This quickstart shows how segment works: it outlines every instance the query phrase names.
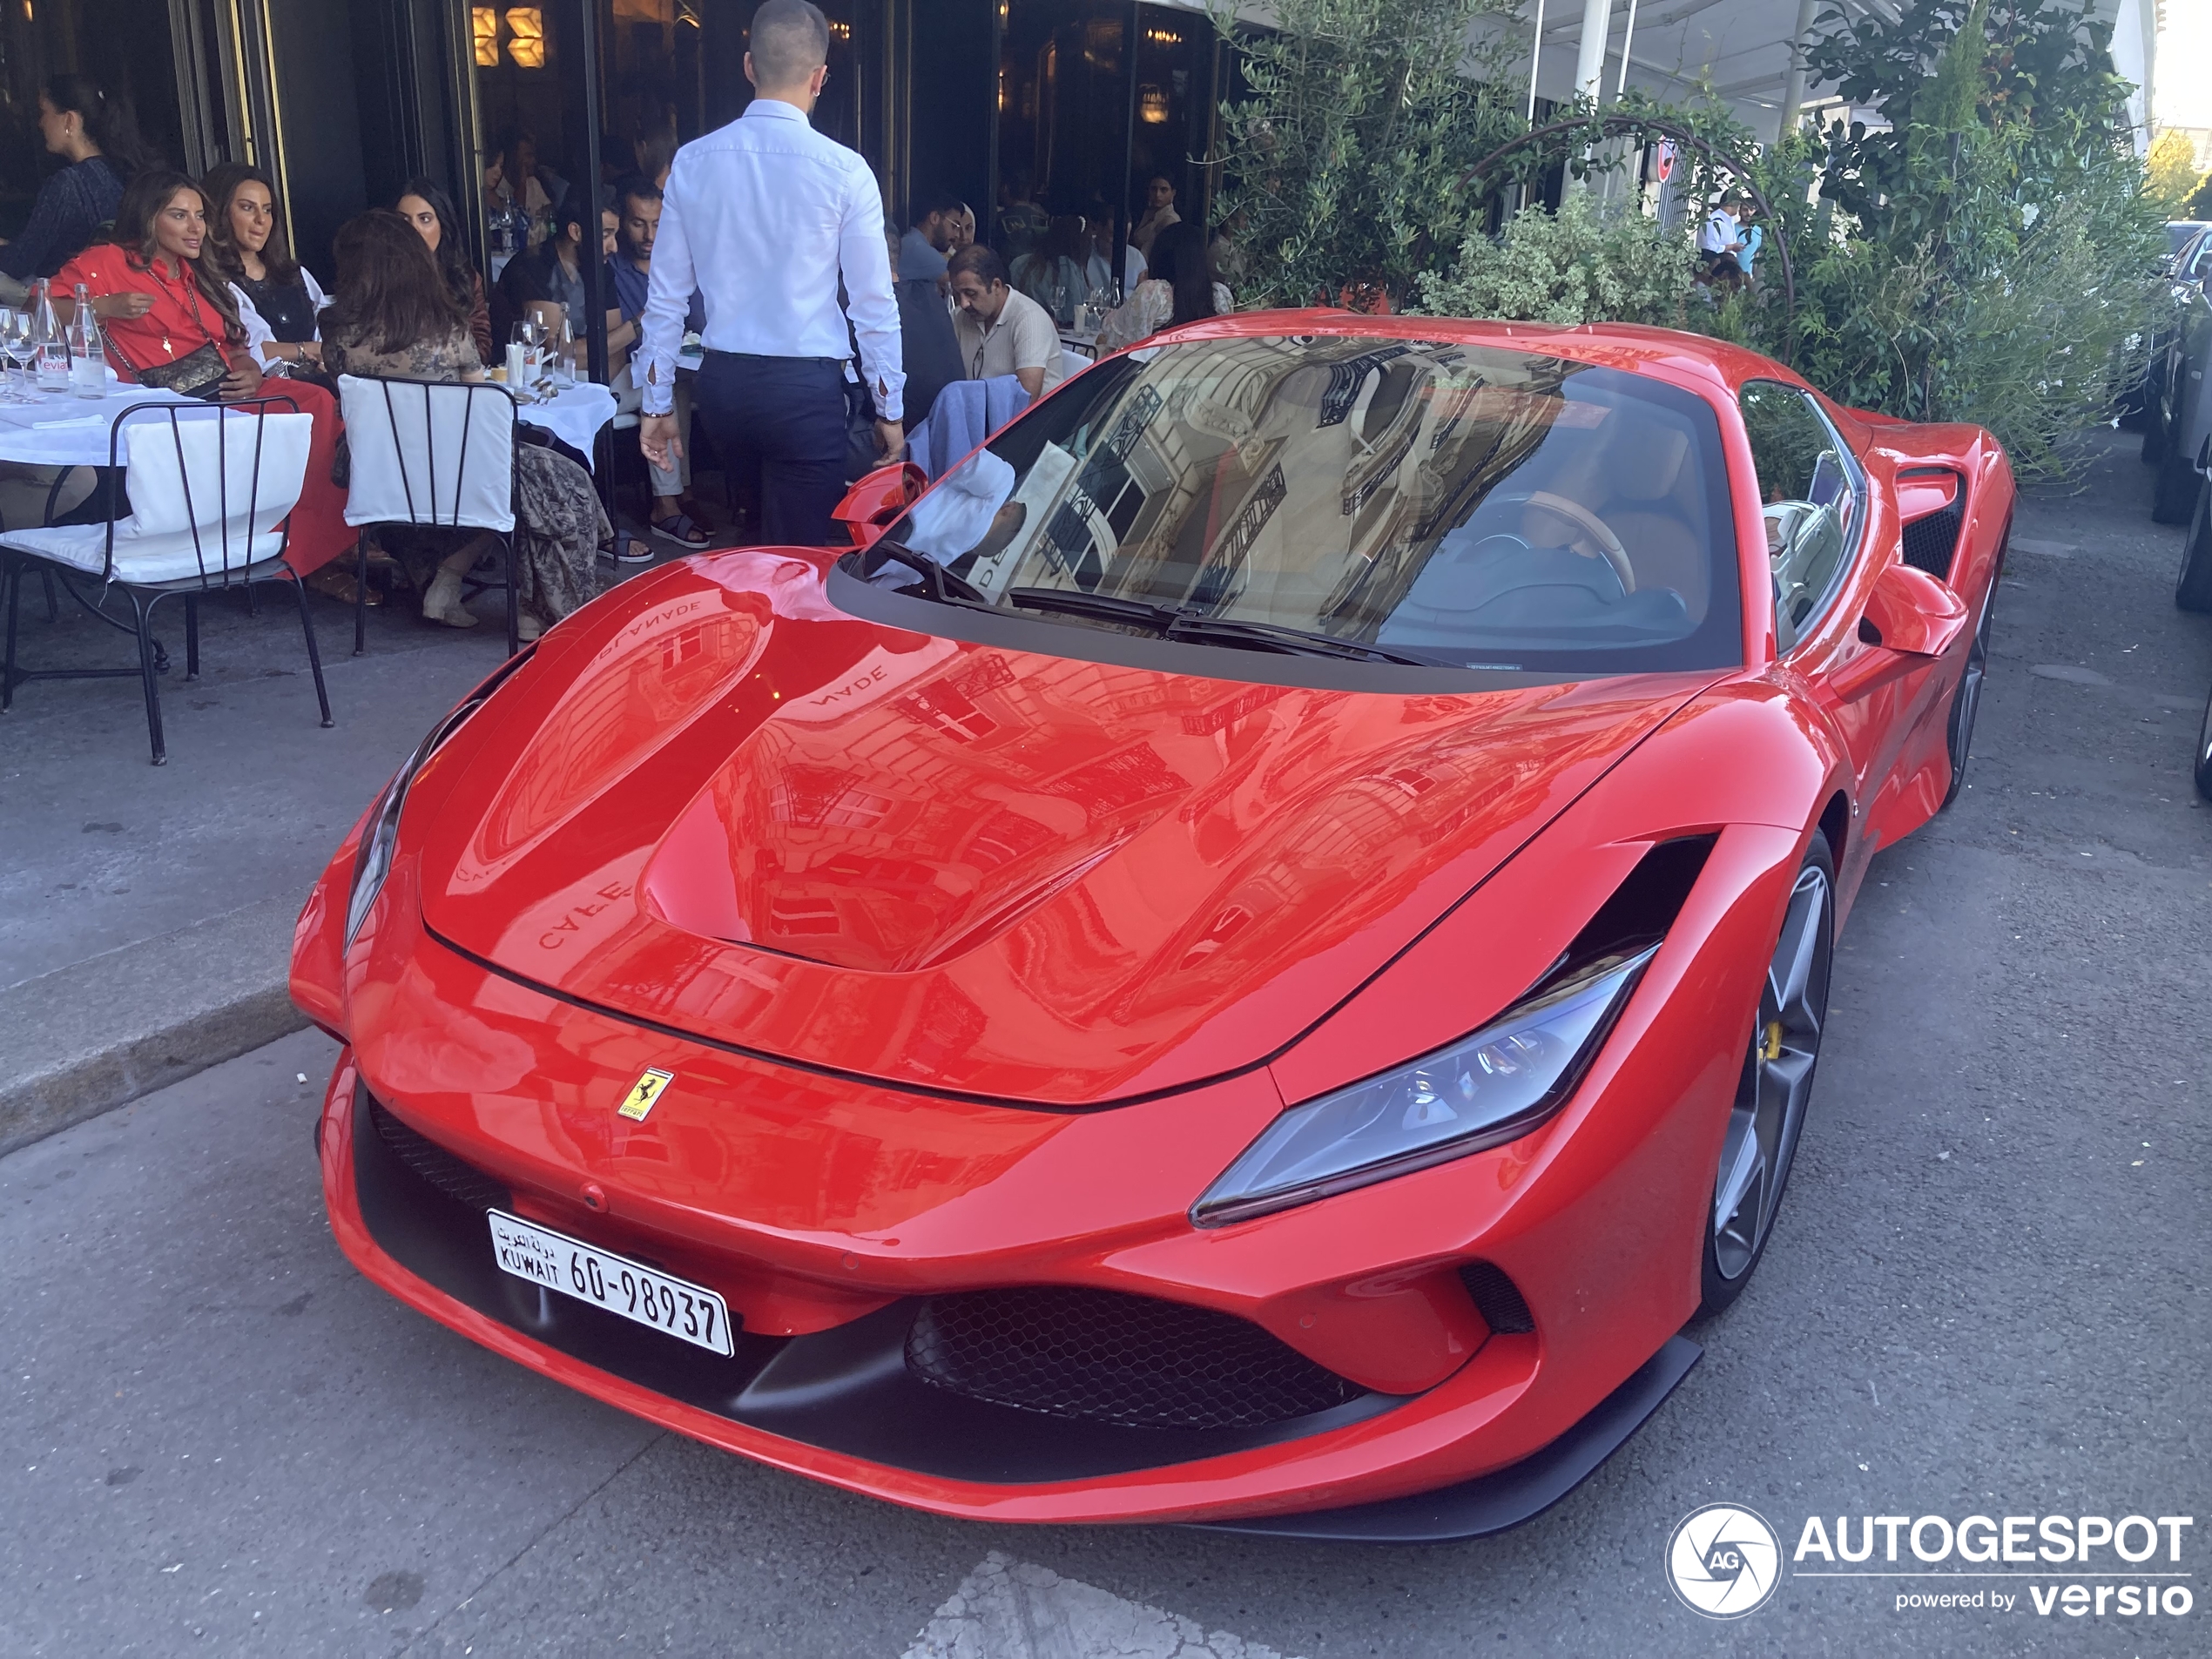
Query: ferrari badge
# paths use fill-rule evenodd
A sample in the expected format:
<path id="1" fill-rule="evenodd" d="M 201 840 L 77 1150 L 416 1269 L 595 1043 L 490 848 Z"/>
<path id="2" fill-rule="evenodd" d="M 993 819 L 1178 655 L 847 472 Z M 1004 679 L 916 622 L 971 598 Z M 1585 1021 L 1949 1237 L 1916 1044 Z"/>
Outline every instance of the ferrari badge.
<path id="1" fill-rule="evenodd" d="M 642 1122 L 646 1118 L 664 1090 L 673 1080 L 673 1073 L 658 1069 L 648 1069 L 640 1076 L 617 1109 L 619 1116 L 631 1120 Z"/>

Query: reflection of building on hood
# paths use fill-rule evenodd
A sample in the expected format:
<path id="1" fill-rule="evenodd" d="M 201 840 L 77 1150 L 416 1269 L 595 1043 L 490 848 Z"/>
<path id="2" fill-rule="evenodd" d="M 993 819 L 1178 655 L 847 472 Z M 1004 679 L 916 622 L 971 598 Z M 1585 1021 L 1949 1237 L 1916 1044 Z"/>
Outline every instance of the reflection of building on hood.
<path id="1" fill-rule="evenodd" d="M 1017 482 L 1014 468 L 1005 461 L 984 448 L 941 479 L 912 509 L 907 547 L 946 565 L 980 546 Z"/>

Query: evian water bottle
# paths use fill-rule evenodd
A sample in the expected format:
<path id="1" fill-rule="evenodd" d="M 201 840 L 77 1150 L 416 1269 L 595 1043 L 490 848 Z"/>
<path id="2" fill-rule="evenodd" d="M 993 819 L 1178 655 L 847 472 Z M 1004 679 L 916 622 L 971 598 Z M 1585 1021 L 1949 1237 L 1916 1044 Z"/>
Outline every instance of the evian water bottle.
<path id="1" fill-rule="evenodd" d="M 75 287 L 75 314 L 68 332 L 71 388 L 79 398 L 99 398 L 105 395 L 106 377 L 105 353 L 99 327 L 87 286 L 80 283 Z"/>
<path id="2" fill-rule="evenodd" d="M 31 341 L 34 352 L 33 363 L 37 386 L 41 394 L 51 395 L 67 393 L 70 384 L 68 348 L 51 303 L 50 280 L 43 278 L 38 280 L 37 303 L 34 310 Z"/>

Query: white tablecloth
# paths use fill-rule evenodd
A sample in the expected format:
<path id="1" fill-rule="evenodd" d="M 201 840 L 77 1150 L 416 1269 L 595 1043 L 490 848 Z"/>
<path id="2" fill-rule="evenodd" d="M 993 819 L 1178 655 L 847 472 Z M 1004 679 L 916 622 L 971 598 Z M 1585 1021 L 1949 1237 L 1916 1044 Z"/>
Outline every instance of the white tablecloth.
<path id="1" fill-rule="evenodd" d="M 617 402 L 610 391 L 597 383 L 580 381 L 563 388 L 550 403 L 517 405 L 517 419 L 548 430 L 585 457 L 587 464 L 592 464 L 597 433 L 614 417 Z"/>
<path id="2" fill-rule="evenodd" d="M 0 461 L 42 466 L 105 466 L 109 460 L 110 429 L 125 408 L 145 403 L 179 404 L 197 414 L 206 415 L 215 406 L 152 388 L 111 382 L 104 397 L 93 401 L 71 395 L 44 399 L 30 404 L 0 403 Z M 591 460 L 597 432 L 613 418 L 617 406 L 613 395 L 600 384 L 581 382 L 562 389 L 550 403 L 518 405 L 517 419 L 548 430 Z M 267 381 L 265 395 L 281 396 L 285 382 L 280 377 Z M 168 418 L 141 415 L 137 420 Z"/>
<path id="3" fill-rule="evenodd" d="M 105 466 L 109 462 L 110 430 L 125 408 L 145 403 L 179 404 L 203 415 L 213 406 L 157 388 L 111 382 L 104 397 L 95 400 L 69 395 L 43 398 L 30 404 L 0 403 L 0 461 L 41 466 Z M 134 420 L 166 420 L 166 415 L 142 415 Z"/>

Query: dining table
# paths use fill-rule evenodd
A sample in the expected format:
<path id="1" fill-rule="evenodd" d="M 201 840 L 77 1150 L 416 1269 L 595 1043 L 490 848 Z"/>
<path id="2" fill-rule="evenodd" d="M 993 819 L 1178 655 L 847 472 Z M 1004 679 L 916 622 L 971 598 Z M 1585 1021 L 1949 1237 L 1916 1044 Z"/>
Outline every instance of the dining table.
<path id="1" fill-rule="evenodd" d="M 165 407 L 132 418 L 167 420 L 166 407 L 182 405 L 181 417 L 210 413 L 219 406 L 156 388 L 117 380 L 111 368 L 108 383 L 98 397 L 81 396 L 73 392 L 37 396 L 31 402 L 0 402 L 0 462 L 45 467 L 108 466 L 113 428 L 128 409 L 150 404 Z M 577 381 L 534 401 L 517 399 L 516 419 L 547 430 L 590 461 L 597 434 L 615 415 L 617 400 L 604 385 Z M 262 396 L 282 397 L 284 383 L 281 376 L 265 381 Z M 127 457 L 118 442 L 112 450 L 118 464 Z"/>

